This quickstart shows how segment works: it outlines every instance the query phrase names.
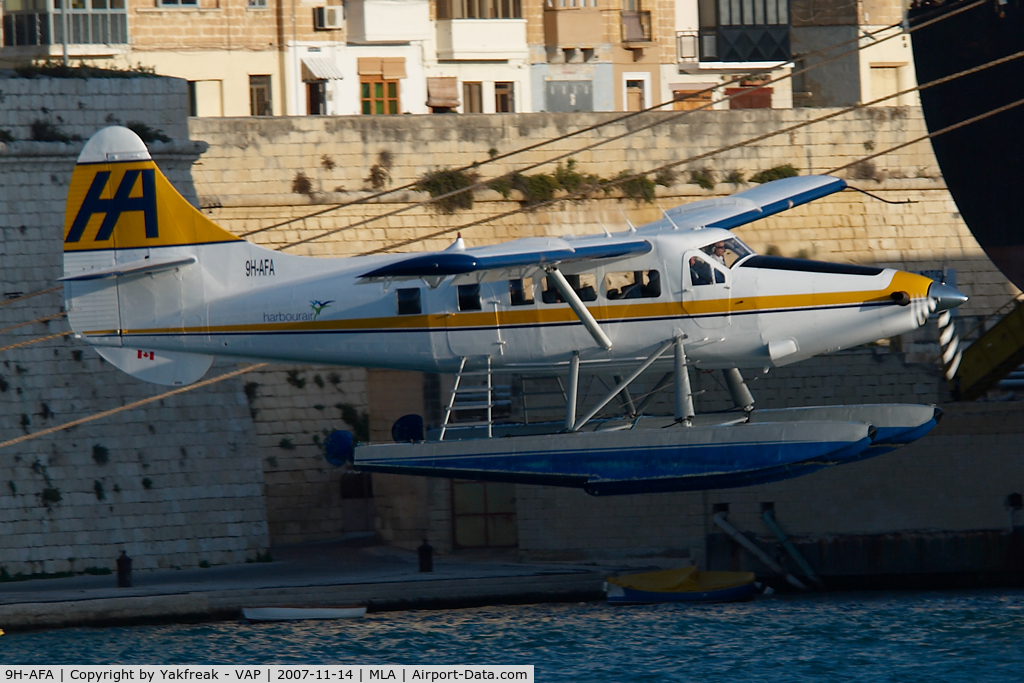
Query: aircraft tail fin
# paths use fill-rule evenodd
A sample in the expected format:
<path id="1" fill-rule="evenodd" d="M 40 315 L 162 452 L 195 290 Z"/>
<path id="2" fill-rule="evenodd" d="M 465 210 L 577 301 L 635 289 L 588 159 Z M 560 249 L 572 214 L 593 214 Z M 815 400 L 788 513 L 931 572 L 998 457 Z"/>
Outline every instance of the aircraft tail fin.
<path id="1" fill-rule="evenodd" d="M 108 127 L 96 133 L 86 144 L 77 161 L 69 188 L 64 227 L 64 270 L 65 302 L 69 322 L 79 338 L 101 347 L 104 358 L 129 374 L 157 384 L 179 385 L 194 382 L 205 373 L 213 359 L 210 355 L 143 349 L 128 341 L 128 329 L 153 329 L 160 326 L 179 329 L 204 323 L 187 307 L 204 301 L 204 277 L 199 259 L 201 246 L 229 243 L 252 246 L 212 222 L 181 195 L 157 167 L 142 140 L 133 131 L 122 127 Z"/>
<path id="2" fill-rule="evenodd" d="M 216 225 L 184 198 L 158 169 L 142 140 L 130 129 L 114 126 L 98 131 L 86 144 L 77 161 L 69 188 L 64 230 L 64 254 L 81 252 L 157 248 L 238 241 L 242 240 Z"/>

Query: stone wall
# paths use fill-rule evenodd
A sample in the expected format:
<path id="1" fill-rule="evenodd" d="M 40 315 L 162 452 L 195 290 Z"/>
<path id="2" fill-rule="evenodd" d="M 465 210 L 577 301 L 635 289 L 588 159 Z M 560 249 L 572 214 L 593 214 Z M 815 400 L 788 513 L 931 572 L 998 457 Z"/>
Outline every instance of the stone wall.
<path id="1" fill-rule="evenodd" d="M 351 203 L 366 196 L 370 171 L 385 151 L 391 156 L 390 188 L 412 184 L 431 169 L 481 163 L 478 170 L 484 180 L 563 153 L 578 161 L 578 171 L 610 177 L 624 170 L 645 170 L 718 149 L 766 132 L 812 120 L 831 109 L 696 111 L 675 119 L 672 113 L 655 113 L 560 141 L 493 163 L 485 163 L 492 151 L 505 153 L 613 118 L 600 113 L 383 117 L 334 117 L 258 119 L 191 119 L 191 138 L 210 144 L 194 174 L 200 201 L 212 218 L 236 233 L 264 229 L 248 238 L 273 248 L 335 229 L 335 235 L 290 249 L 294 253 L 348 256 L 445 229 L 451 233 L 403 248 L 410 251 L 444 248 L 464 224 L 516 209 L 520 205 L 489 190 L 479 192 L 471 210 L 443 216 L 426 207 L 411 207 L 428 196 L 408 190 L 364 203 Z M 912 200 L 911 204 L 891 205 L 850 190 L 736 230 L 756 249 L 824 259 L 888 265 L 914 270 L 956 268 L 958 286 L 972 298 L 962 314 L 985 313 L 1003 304 L 1015 291 L 992 265 L 967 230 L 943 183 L 927 140 L 839 173 L 855 185 L 892 201 Z M 706 197 L 730 194 L 745 186 L 723 182 L 734 171 L 747 178 L 755 172 L 788 163 L 805 173 L 822 173 L 925 134 L 920 109 L 896 107 L 862 110 L 682 166 L 678 184 L 660 190 L 655 204 L 638 204 L 603 195 L 583 203 L 566 203 L 463 229 L 469 245 L 483 245 L 524 236 L 599 233 L 603 226 L 613 231 L 659 218 L 660 209 Z M 709 169 L 719 181 L 712 191 L 690 184 L 686 170 Z M 299 173 L 311 181 L 307 196 L 292 191 Z M 612 141 L 584 152 L 572 151 L 601 140 Z M 362 222 L 402 208 L 400 213 L 366 223 Z M 552 163 L 530 172 L 553 171 Z M 630 136 L 625 133 L 657 123 Z"/>
<path id="2" fill-rule="evenodd" d="M 0 477 L 11 483 L 0 493 L 5 567 L 13 575 L 108 566 L 123 546 L 142 568 L 249 560 L 269 544 L 336 538 L 355 529 L 339 490 L 346 473 L 326 468 L 317 442 L 333 429 L 366 427 L 375 438 L 386 438 L 393 418 L 437 402 L 438 383 L 405 373 L 281 366 L 176 397 L 111 419 L 0 451 Z M 249 238 L 272 247 L 411 205 L 426 196 L 411 191 L 306 217 L 364 196 L 370 169 L 389 151 L 391 188 L 417 180 L 427 169 L 486 161 L 492 148 L 504 153 L 611 117 L 602 114 L 538 115 L 191 119 L 187 136 L 200 142 L 152 145 L 156 159 L 174 183 L 218 222 L 237 233 L 270 228 Z M 947 523 L 936 503 L 944 497 L 978 509 L 949 528 L 993 524 L 991 484 L 1015 462 L 997 436 L 991 459 L 1001 474 L 965 467 L 960 442 L 951 437 L 937 461 L 955 476 L 925 475 L 930 441 L 875 461 L 757 489 L 593 500 L 575 491 L 518 486 L 520 547 L 529 554 L 669 553 L 702 557 L 710 505 L 727 502 L 738 523 L 754 529 L 759 502 L 776 501 L 779 519 L 805 535 L 833 528 L 865 533 L 891 525 L 912 528 Z M 973 297 L 965 312 L 979 315 L 1000 306 L 1013 291 L 982 253 L 957 215 L 926 144 L 916 144 L 858 169 L 855 183 L 889 199 L 913 199 L 916 204 L 888 205 L 848 191 L 737 230 L 757 250 L 914 269 L 956 268 L 960 288 Z M 159 392 L 113 369 L 75 341 L 66 338 L 6 352 L 0 399 L 6 406 L 0 438 L 5 439 Z M 18 142 L 0 147 L 4 294 L 38 291 L 60 273 L 59 224 L 77 145 Z M 575 148 L 639 128 L 637 120 L 550 145 L 479 170 L 485 178 L 548 158 L 552 151 L 571 152 L 583 172 L 611 175 L 667 163 L 822 114 L 822 110 L 705 112 L 672 121 L 664 114 L 650 116 L 657 126 L 583 153 Z M 750 383 L 761 406 L 880 400 L 942 401 L 945 389 L 931 365 L 909 363 L 897 346 L 859 349 L 775 371 Z M 924 133 L 918 110 L 882 109 L 848 116 L 689 165 L 723 177 L 791 163 L 804 172 L 821 172 Z M 656 205 L 639 205 L 612 197 L 561 205 L 464 230 L 467 242 L 476 245 L 533 235 L 597 232 L 656 219 L 662 206 L 731 193 L 735 186 L 721 182 L 712 190 L 700 190 L 683 175 L 678 185 L 660 189 Z M 450 546 L 451 496 L 447 481 L 374 476 L 374 528 L 386 541 L 413 548 L 425 538 L 441 550 Z M 415 244 L 409 250 L 444 247 L 460 225 L 518 207 L 492 191 L 482 191 L 472 210 L 445 217 L 422 207 L 350 229 L 293 251 L 321 255 L 350 255 L 447 228 L 453 234 Z M 20 119 L 2 124 L 23 138 L 39 105 L 64 118 L 69 132 L 86 137 L 105 123 L 106 113 L 87 124 L 75 122 L 74 111 L 126 113 L 129 105 L 78 109 L 75 82 L 53 107 L 27 100 Z M 4 327 L 58 312 L 62 297 L 56 292 L 0 308 L 0 324 Z M 728 405 L 722 388 L 702 374 L 700 407 L 708 411 Z M 57 320 L 3 333 L 12 342 L 66 329 Z M 177 138 L 186 136 L 165 115 L 166 107 L 137 117 Z M 917 517 L 900 516 L 900 490 L 915 487 Z M 297 195 L 292 188 L 299 172 L 311 179 L 311 192 Z M 868 522 L 852 528 L 838 523 L 847 511 Z M 870 493 L 875 478 L 889 483 L 874 498 Z M 840 501 L 828 515 L 819 511 L 833 498 Z"/>
<path id="3" fill-rule="evenodd" d="M 84 140 L 101 128 L 110 125 L 142 122 L 173 139 L 184 140 L 188 138 L 187 120 L 189 107 L 187 82 L 181 78 L 139 76 L 119 78 L 36 78 L 0 77 L 0 129 L 7 130 L 17 141 L 32 140 L 32 123 L 38 121 L 50 124 L 66 135 Z"/>
<path id="4" fill-rule="evenodd" d="M 188 567 L 255 560 L 270 545 L 263 499 L 263 473 L 255 456 L 256 438 L 241 380 L 237 379 L 176 396 L 111 417 L 0 450 L 0 572 L 25 575 L 112 568 L 121 549 L 135 559 L 135 568 Z M 164 388 L 139 381 L 105 363 L 92 349 L 70 337 L 64 337 L 2 352 L 0 378 L 0 442 L 160 393 Z M 50 288 L 62 273 L 61 229 L 66 189 L 80 145 L 15 142 L 0 150 L 0 264 L 3 274 L 3 300 Z M 64 298 L 60 290 L 0 306 L 0 329 L 60 313 Z M 67 323 L 60 318 L 3 331 L 1 344 L 5 346 L 67 330 Z M 175 182 L 188 177 L 196 148 L 179 144 L 177 155 L 155 157 Z M 234 369 L 233 365 L 217 363 L 210 375 Z"/>

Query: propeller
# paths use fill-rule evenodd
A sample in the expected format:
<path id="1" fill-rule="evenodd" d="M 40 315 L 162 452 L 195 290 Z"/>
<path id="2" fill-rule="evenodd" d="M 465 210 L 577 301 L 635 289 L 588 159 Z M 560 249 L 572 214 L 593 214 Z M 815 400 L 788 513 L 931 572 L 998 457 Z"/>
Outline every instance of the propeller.
<path id="1" fill-rule="evenodd" d="M 929 288 L 927 297 L 931 311 L 940 311 L 937 321 L 940 334 L 939 340 L 942 351 L 941 356 L 945 379 L 952 381 L 960 364 L 962 357 L 962 350 L 960 346 L 960 338 L 956 331 L 955 325 L 950 310 L 966 302 L 968 297 L 954 288 L 936 281 Z"/>
<path id="2" fill-rule="evenodd" d="M 955 324 L 949 310 L 945 310 L 938 316 L 937 323 L 940 332 L 939 341 L 942 352 L 941 357 L 944 370 L 944 375 L 948 382 L 953 380 L 962 358 L 962 353 L 959 336 L 956 332 Z"/>

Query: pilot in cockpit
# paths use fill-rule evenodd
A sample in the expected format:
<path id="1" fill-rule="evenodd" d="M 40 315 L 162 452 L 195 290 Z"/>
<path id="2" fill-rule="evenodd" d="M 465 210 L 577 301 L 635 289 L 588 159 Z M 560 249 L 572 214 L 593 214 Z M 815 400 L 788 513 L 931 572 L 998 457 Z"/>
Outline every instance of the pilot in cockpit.
<path id="1" fill-rule="evenodd" d="M 731 238 L 726 240 L 721 240 L 703 247 L 701 250 L 715 261 L 730 269 L 736 262 L 753 253 L 754 252 L 737 238 Z"/>

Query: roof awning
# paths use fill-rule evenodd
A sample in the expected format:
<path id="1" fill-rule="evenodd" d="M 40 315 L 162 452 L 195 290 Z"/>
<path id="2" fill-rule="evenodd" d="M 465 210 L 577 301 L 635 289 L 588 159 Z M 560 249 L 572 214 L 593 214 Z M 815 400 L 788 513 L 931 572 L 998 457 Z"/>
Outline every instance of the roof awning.
<path id="1" fill-rule="evenodd" d="M 343 78 L 343 74 L 334 62 L 328 58 L 322 57 L 307 56 L 302 58 L 303 74 L 303 81 L 330 80 L 338 80 Z"/>
<path id="2" fill-rule="evenodd" d="M 453 77 L 428 77 L 427 81 L 428 99 L 426 103 L 427 107 L 442 107 L 455 108 L 460 105 L 458 91 L 457 78 Z"/>

